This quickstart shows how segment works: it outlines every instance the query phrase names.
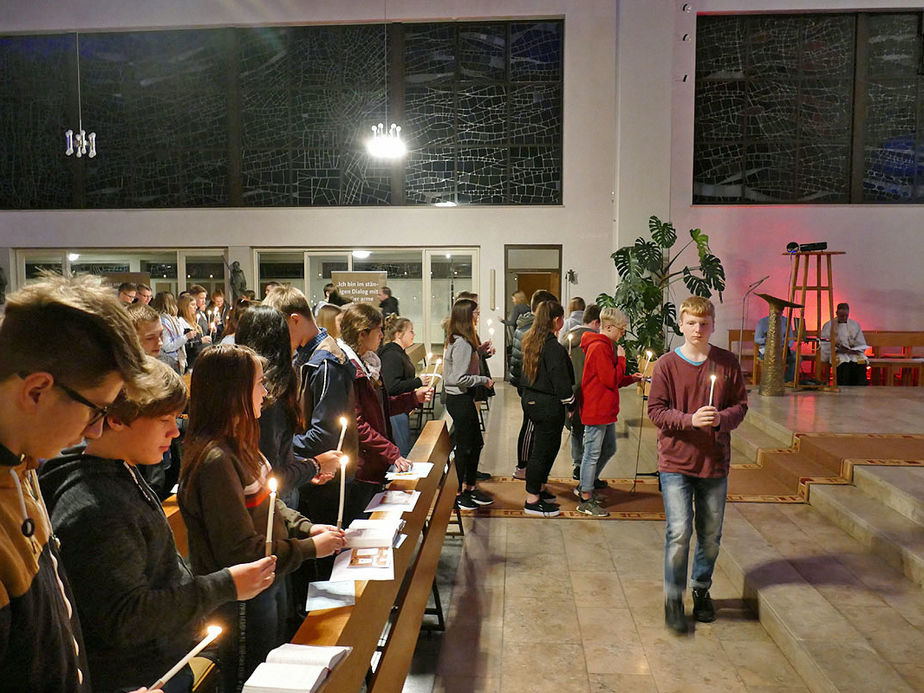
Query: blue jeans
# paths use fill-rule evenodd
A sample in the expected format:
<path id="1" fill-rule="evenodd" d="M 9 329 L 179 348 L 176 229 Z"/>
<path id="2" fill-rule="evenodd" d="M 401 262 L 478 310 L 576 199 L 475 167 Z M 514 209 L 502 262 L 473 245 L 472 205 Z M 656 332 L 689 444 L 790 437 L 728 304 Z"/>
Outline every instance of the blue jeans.
<path id="1" fill-rule="evenodd" d="M 581 460 L 580 483 L 581 492 L 592 493 L 594 486 L 594 481 L 598 479 L 604 467 L 616 452 L 617 446 L 614 423 L 600 425 L 584 425 L 583 440 L 583 456 Z"/>
<path id="2" fill-rule="evenodd" d="M 691 588 L 705 590 L 711 587 L 714 568 L 719 551 L 727 490 L 727 477 L 717 478 L 700 478 L 677 473 L 660 472 L 660 479 L 666 518 L 664 589 L 666 598 L 681 598 L 684 592 L 687 575 L 690 539 L 695 524 L 697 538 L 690 581 Z"/>
<path id="3" fill-rule="evenodd" d="M 390 419 L 393 441 L 403 458 L 407 456 L 411 448 L 409 417 L 407 413 L 392 415 Z"/>

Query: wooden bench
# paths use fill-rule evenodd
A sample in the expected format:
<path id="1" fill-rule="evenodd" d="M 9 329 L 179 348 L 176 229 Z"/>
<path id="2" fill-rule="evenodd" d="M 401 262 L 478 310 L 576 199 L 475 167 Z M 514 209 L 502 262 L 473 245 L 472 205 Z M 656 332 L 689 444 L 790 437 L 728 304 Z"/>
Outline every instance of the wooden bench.
<path id="1" fill-rule="evenodd" d="M 897 380 L 902 385 L 913 385 L 924 386 L 924 332 L 906 331 L 863 331 L 870 349 L 867 353 L 871 384 L 895 385 Z"/>
<path id="2" fill-rule="evenodd" d="M 292 640 L 296 643 L 318 645 L 349 645 L 354 649 L 347 658 L 339 663 L 320 690 L 329 693 L 359 691 L 368 676 L 368 690 L 376 693 L 401 691 L 409 669 L 433 584 L 448 522 L 453 511 L 458 482 L 454 468 L 449 462 L 450 442 L 445 421 L 431 421 L 424 428 L 407 459 L 417 462 L 432 462 L 434 466 L 427 479 L 392 481 L 391 488 L 417 489 L 421 495 L 413 512 L 404 514 L 406 539 L 394 553 L 394 580 L 357 582 L 355 605 L 310 612 Z M 187 533 L 174 496 L 164 501 L 163 506 L 174 535 L 178 550 L 185 556 L 188 551 Z M 370 673 L 371 662 L 389 619 L 391 624 L 375 671 Z"/>
<path id="3" fill-rule="evenodd" d="M 741 330 L 737 329 L 728 329 L 728 350 L 737 355 L 737 344 L 741 341 L 741 354 L 740 363 L 744 377 L 750 376 L 752 384 L 759 385 L 760 371 L 760 360 L 757 346 L 754 342 L 755 329 L 749 329 Z"/>

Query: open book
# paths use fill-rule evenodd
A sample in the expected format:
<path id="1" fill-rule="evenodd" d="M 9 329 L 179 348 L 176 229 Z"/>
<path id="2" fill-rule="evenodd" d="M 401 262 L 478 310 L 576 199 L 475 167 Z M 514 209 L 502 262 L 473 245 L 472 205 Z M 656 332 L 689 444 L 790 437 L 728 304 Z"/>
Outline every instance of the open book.
<path id="1" fill-rule="evenodd" d="M 346 547 L 353 548 L 389 547 L 394 545 L 400 531 L 406 523 L 397 517 L 379 519 L 355 519 L 345 531 Z"/>
<path id="2" fill-rule="evenodd" d="M 259 665 L 244 685 L 242 693 L 312 693 L 318 689 L 338 662 L 348 655 L 352 647 L 327 646 L 329 647 L 301 645 L 287 643 L 271 651 L 267 657 L 267 661 Z"/>

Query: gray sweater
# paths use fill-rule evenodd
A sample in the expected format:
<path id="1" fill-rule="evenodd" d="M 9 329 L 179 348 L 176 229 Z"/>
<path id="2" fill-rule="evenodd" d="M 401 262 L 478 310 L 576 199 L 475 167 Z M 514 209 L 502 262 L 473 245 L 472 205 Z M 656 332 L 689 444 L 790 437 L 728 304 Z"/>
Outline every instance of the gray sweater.
<path id="1" fill-rule="evenodd" d="M 489 378 L 480 374 L 480 361 L 477 354 L 466 340 L 458 336 L 454 336 L 444 352 L 443 372 L 445 391 L 447 395 L 457 395 L 465 393 L 470 388 L 477 385 L 487 385 Z"/>

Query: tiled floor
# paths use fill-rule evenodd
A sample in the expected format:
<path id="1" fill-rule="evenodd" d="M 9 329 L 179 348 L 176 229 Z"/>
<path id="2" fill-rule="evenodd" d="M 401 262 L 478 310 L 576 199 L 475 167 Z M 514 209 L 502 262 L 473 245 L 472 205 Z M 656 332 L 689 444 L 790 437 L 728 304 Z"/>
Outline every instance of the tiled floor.
<path id="1" fill-rule="evenodd" d="M 456 692 L 519 692 L 690 691 L 806 691 L 804 684 L 752 614 L 748 613 L 723 574 L 717 571 L 712 593 L 720 610 L 718 622 L 698 625 L 691 636 L 679 639 L 664 628 L 661 583 L 663 560 L 663 522 L 525 519 L 466 517 L 464 541 L 448 537 L 438 580 L 444 597 L 451 592 L 445 633 L 421 637 L 405 693 Z M 492 403 L 482 468 L 493 473 L 509 475 L 515 463 L 514 448 L 521 417 L 516 393 L 504 386 Z M 604 474 L 609 477 L 632 477 L 635 464 L 635 440 L 622 436 L 618 454 Z M 551 475 L 571 476 L 567 435 Z M 639 416 L 624 408 L 625 418 Z M 628 406 L 640 406 L 637 397 Z"/>

